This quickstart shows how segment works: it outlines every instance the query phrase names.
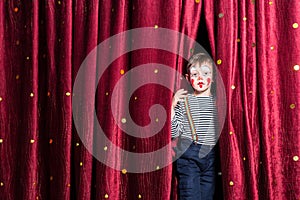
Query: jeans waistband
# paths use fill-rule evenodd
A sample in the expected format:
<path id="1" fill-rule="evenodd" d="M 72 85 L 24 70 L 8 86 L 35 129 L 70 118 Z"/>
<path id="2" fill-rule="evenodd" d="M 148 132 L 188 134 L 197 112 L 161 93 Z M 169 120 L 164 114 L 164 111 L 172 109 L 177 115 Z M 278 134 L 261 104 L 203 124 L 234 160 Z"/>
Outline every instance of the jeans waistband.
<path id="1" fill-rule="evenodd" d="M 184 144 L 189 145 L 189 144 L 191 145 L 195 145 L 198 146 L 196 145 L 203 146 L 212 148 L 216 145 L 201 144 L 197 143 L 197 142 L 187 138 L 180 138 L 179 142 L 180 142 Z"/>

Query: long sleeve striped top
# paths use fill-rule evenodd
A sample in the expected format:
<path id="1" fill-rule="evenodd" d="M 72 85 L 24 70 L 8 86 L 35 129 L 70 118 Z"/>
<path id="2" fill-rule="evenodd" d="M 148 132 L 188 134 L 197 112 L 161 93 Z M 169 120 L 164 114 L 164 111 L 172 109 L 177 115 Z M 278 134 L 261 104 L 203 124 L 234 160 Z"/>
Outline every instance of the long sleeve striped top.
<path id="1" fill-rule="evenodd" d="M 198 137 L 197 143 L 201 144 L 212 145 L 216 144 L 218 130 L 217 125 L 217 114 L 214 97 L 210 96 L 203 97 L 199 96 L 195 96 L 191 94 L 188 94 L 188 100 L 190 111 Z M 171 122 L 171 137 L 174 138 L 180 136 L 183 138 L 192 139 L 192 135 L 191 130 L 186 111 L 184 102 L 179 102 L 175 108 L 175 115 Z"/>

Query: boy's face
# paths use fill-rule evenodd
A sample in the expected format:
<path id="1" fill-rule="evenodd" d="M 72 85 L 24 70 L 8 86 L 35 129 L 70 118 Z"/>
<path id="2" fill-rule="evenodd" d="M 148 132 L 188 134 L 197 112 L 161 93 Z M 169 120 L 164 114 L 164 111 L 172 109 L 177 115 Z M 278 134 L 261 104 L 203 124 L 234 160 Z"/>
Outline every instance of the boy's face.
<path id="1" fill-rule="evenodd" d="M 190 67 L 190 73 L 186 75 L 187 78 L 190 83 L 194 89 L 195 92 L 200 93 L 204 92 L 208 90 L 210 91 L 213 75 L 213 70 L 212 66 L 208 63 L 204 63 L 200 66 L 198 63 Z"/>

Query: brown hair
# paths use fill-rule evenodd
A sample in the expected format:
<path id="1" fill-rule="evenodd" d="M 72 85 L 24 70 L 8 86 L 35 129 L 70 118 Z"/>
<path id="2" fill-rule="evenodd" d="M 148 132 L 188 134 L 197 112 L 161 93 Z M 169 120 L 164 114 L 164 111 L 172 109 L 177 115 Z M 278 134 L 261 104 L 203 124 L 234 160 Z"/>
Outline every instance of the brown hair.
<path id="1" fill-rule="evenodd" d="M 213 69 L 214 67 L 213 61 L 210 57 L 210 56 L 204 53 L 198 53 L 194 55 L 189 59 L 187 66 L 187 73 L 191 72 L 190 71 L 190 68 L 195 65 L 198 64 L 201 66 L 202 65 L 205 63 L 207 63 L 211 65 Z"/>

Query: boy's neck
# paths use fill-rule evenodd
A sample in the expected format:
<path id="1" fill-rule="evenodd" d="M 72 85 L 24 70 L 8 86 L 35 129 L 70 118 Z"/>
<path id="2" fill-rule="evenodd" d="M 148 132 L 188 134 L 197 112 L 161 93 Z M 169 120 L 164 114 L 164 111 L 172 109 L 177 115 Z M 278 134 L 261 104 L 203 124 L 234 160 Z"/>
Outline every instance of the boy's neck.
<path id="1" fill-rule="evenodd" d="M 211 96 L 211 93 L 209 89 L 206 90 L 202 92 L 198 92 L 194 91 L 193 95 L 197 97 L 201 97 L 202 95 L 202 97 L 207 96 Z"/>

